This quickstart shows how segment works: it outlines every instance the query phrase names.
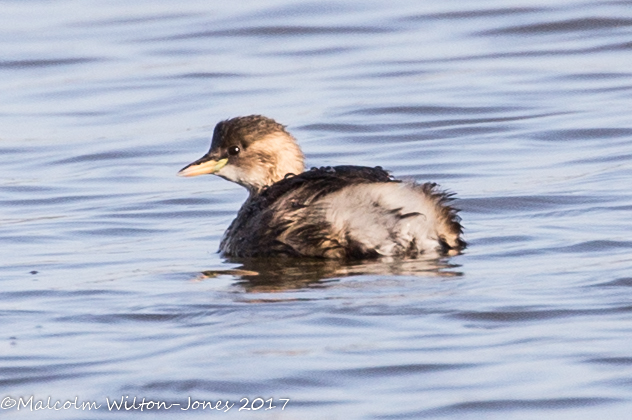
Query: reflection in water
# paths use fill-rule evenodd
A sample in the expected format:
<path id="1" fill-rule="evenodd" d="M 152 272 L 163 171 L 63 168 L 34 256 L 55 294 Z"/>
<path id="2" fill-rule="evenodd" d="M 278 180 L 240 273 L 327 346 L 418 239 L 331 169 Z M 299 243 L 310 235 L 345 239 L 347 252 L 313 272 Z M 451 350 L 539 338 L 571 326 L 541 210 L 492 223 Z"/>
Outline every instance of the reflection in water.
<path id="1" fill-rule="evenodd" d="M 455 269 L 460 265 L 450 264 L 446 258 L 433 258 L 427 257 L 407 260 L 388 259 L 347 262 L 336 260 L 276 258 L 264 259 L 232 259 L 227 262 L 240 263 L 240 267 L 227 270 L 211 270 L 202 272 L 199 279 L 205 279 L 225 275 L 233 276 L 238 280 L 237 284 L 242 286 L 247 292 L 269 292 L 290 290 L 317 286 L 337 278 L 364 275 L 388 275 L 435 277 L 453 277 L 463 275 Z"/>

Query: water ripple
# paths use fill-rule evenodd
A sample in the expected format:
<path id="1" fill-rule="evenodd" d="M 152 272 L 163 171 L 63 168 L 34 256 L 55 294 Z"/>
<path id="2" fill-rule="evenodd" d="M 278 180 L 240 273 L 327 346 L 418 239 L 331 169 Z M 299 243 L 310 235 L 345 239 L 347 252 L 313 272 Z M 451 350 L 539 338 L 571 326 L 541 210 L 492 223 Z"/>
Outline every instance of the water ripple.
<path id="1" fill-rule="evenodd" d="M 249 27 L 243 28 L 219 29 L 201 31 L 169 36 L 170 37 L 152 39 L 152 41 L 181 40 L 203 38 L 244 36 L 249 37 L 287 37 L 313 35 L 337 35 L 366 34 L 383 33 L 392 32 L 392 29 L 375 27 L 361 26 L 306 26 L 272 25 L 270 26 Z"/>
<path id="2" fill-rule="evenodd" d="M 68 66 L 78 64 L 92 63 L 105 60 L 104 58 L 86 57 L 75 57 L 71 58 L 62 58 L 40 59 L 10 60 L 0 60 L 0 68 L 11 69 L 22 69 L 41 68 L 61 66 Z"/>
<path id="3" fill-rule="evenodd" d="M 618 18 L 600 18 L 593 17 L 589 18 L 576 18 L 543 23 L 536 23 L 524 25 L 518 25 L 505 28 L 495 29 L 480 32 L 479 34 L 486 35 L 536 35 L 554 33 L 568 33 L 589 31 L 624 28 L 632 26 L 632 19 Z"/>

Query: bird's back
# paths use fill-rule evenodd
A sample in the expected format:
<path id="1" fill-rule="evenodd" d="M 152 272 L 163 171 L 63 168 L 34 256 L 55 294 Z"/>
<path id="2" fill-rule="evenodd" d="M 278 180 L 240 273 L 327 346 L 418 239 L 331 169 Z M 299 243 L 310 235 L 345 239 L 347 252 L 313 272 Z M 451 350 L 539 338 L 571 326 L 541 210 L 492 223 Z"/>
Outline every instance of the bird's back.
<path id="1" fill-rule="evenodd" d="M 462 249 L 465 245 L 460 236 L 462 230 L 456 210 L 449 206 L 450 195 L 439 190 L 435 184 L 420 184 L 395 181 L 383 169 L 353 166 L 339 166 L 315 169 L 287 177 L 248 199 L 226 232 L 219 249 L 224 255 L 238 257 L 254 257 L 280 255 L 334 258 L 373 258 L 383 256 L 413 256 L 427 252 L 443 252 Z"/>

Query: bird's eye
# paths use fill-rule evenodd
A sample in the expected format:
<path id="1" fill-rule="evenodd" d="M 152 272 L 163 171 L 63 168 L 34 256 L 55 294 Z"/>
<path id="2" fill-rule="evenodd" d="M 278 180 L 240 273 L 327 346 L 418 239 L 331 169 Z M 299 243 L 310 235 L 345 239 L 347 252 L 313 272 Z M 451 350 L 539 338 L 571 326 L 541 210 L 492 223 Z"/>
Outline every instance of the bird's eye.
<path id="1" fill-rule="evenodd" d="M 240 148 L 237 146 L 232 146 L 228 148 L 228 151 L 229 155 L 236 155 L 240 152 Z"/>

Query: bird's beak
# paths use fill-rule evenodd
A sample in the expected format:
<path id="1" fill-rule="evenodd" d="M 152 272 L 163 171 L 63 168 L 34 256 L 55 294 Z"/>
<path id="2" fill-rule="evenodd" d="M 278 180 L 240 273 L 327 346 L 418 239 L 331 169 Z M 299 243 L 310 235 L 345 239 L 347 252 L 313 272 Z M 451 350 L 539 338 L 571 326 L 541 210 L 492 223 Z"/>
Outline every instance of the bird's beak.
<path id="1" fill-rule="evenodd" d="M 213 174 L 217 172 L 225 166 L 228 162 L 227 158 L 216 160 L 207 155 L 186 166 L 178 172 L 177 176 L 190 177 L 206 174 Z"/>

